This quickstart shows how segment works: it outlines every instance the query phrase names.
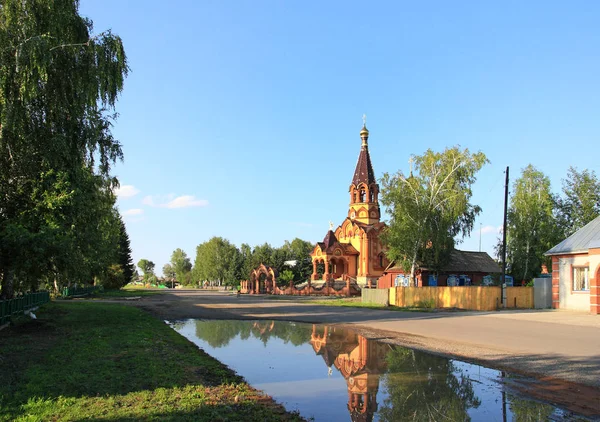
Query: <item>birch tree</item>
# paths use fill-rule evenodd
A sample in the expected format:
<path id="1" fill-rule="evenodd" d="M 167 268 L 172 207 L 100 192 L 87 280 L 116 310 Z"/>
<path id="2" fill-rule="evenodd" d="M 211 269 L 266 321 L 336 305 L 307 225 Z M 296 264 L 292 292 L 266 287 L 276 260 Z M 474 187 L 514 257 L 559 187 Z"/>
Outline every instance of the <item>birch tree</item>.
<path id="1" fill-rule="evenodd" d="M 470 153 L 468 149 L 462 150 L 458 147 L 451 147 L 440 153 L 429 150 L 422 155 L 414 157 L 414 170 L 407 176 L 400 171 L 394 175 L 385 173 L 382 178 L 381 202 L 385 206 L 390 217 L 389 225 L 382 235 L 382 239 L 388 248 L 387 255 L 390 260 L 402 265 L 406 271 L 410 271 L 410 277 L 414 284 L 416 270 L 423 265 L 438 271 L 447 263 L 449 255 L 458 239 L 471 233 L 476 216 L 482 211 L 480 207 L 469 202 L 472 195 L 471 185 L 475 182 L 477 172 L 489 161 L 482 152 Z"/>
<path id="2" fill-rule="evenodd" d="M 10 297 L 14 294 L 15 280 L 70 280 L 86 282 L 103 270 L 105 258 L 98 260 L 98 242 L 104 242 L 97 216 L 108 217 L 115 199 L 111 191 L 118 183 L 110 174 L 111 166 L 122 157 L 121 145 L 112 136 L 110 129 L 115 117 L 114 108 L 128 70 L 126 58 L 121 39 L 108 31 L 94 34 L 92 21 L 78 14 L 78 0 L 0 0 L 0 278 L 3 296 Z"/>
<path id="3" fill-rule="evenodd" d="M 543 254 L 560 240 L 560 232 L 554 216 L 555 202 L 551 192 L 550 179 L 531 164 L 522 170 L 521 176 L 514 181 L 507 217 L 507 262 L 510 267 L 510 274 L 518 281 L 528 281 L 539 274 L 543 263 L 549 265 L 548 259 Z"/>

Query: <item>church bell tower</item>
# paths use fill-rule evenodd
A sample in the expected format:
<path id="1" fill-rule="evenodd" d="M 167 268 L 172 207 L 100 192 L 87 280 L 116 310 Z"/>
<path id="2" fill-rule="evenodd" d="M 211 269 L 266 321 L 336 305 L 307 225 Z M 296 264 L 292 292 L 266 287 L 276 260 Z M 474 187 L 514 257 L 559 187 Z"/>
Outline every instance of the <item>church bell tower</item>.
<path id="1" fill-rule="evenodd" d="M 348 216 L 351 220 L 366 224 L 374 224 L 380 222 L 380 208 L 378 200 L 379 189 L 372 166 L 368 148 L 368 142 L 369 132 L 366 127 L 366 119 L 363 115 L 363 127 L 360 133 L 362 144 L 352 182 L 349 189 L 350 195 L 350 203 Z"/>

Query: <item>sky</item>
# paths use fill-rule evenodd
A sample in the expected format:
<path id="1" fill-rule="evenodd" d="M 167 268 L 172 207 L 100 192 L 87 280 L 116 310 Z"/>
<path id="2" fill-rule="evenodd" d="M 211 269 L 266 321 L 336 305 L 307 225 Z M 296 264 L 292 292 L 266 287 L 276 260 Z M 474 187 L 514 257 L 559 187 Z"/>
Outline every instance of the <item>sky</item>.
<path id="1" fill-rule="evenodd" d="M 493 255 L 503 217 L 505 168 L 510 167 L 511 184 L 530 163 L 550 177 L 553 191 L 559 194 L 569 166 L 600 172 L 600 28 L 600 1 L 432 1 L 410 2 L 191 0 L 80 0 L 80 14 L 93 20 L 95 34 L 109 29 L 122 38 L 131 70 L 115 110 L 120 114 L 112 133 L 122 143 L 125 160 L 113 168 L 121 184 L 118 201 L 130 237 L 134 262 L 144 257 L 154 262 L 158 274 L 176 248 L 182 248 L 194 262 L 196 246 L 218 235 L 239 246 L 244 243 L 254 246 L 267 242 L 276 248 L 297 237 L 313 242 L 322 241 L 332 221 L 337 227 L 347 215 L 351 182 L 361 145 L 362 114 L 366 114 L 371 158 L 378 179 L 385 173 L 409 172 L 409 156 L 456 146 L 484 152 L 491 162 L 481 170 L 473 187 L 472 203 L 483 207 L 471 235 L 456 247 L 467 250 L 483 250 Z"/>

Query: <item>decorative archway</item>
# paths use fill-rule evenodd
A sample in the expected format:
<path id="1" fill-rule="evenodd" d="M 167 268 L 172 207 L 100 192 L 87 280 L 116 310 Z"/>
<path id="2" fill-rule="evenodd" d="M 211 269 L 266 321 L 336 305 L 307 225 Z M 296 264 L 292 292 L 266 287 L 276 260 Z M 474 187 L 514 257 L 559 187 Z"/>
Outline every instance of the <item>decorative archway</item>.
<path id="1" fill-rule="evenodd" d="M 276 286 L 276 282 L 277 274 L 276 270 L 271 267 L 260 264 L 260 266 L 253 270 L 250 275 L 250 291 L 255 294 L 264 293 L 273 293 L 274 287 Z"/>

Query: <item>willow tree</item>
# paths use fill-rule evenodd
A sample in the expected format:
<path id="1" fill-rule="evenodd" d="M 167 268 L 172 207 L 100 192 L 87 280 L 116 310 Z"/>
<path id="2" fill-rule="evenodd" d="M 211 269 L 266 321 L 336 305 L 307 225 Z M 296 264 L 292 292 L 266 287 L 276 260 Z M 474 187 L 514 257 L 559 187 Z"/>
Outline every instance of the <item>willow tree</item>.
<path id="1" fill-rule="evenodd" d="M 111 166 L 122 157 L 121 145 L 111 135 L 115 104 L 128 72 L 127 62 L 121 39 L 108 31 L 94 35 L 92 21 L 78 15 L 78 0 L 0 0 L 0 273 L 3 296 L 13 296 L 15 280 L 50 278 L 56 280 L 71 278 L 75 268 L 91 276 L 98 270 L 98 261 L 89 246 L 102 239 L 99 214 L 109 219 L 114 199 L 112 191 L 117 182 L 110 174 Z"/>
<path id="2" fill-rule="evenodd" d="M 468 149 L 461 150 L 457 146 L 440 153 L 429 150 L 422 155 L 414 157 L 415 170 L 410 173 L 408 177 L 400 171 L 396 175 L 384 174 L 382 180 L 381 201 L 390 217 L 389 225 L 381 237 L 388 249 L 387 254 L 389 259 L 403 266 L 406 271 L 410 271 L 412 281 L 414 282 L 416 270 L 423 265 L 437 271 L 446 264 L 458 238 L 469 235 L 472 230 L 475 219 L 481 210 L 479 206 L 469 203 L 472 193 L 471 186 L 475 182 L 477 172 L 489 161 L 482 152 L 470 153 Z"/>

